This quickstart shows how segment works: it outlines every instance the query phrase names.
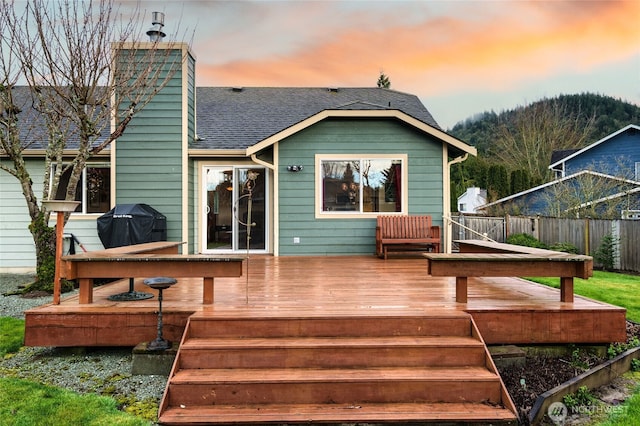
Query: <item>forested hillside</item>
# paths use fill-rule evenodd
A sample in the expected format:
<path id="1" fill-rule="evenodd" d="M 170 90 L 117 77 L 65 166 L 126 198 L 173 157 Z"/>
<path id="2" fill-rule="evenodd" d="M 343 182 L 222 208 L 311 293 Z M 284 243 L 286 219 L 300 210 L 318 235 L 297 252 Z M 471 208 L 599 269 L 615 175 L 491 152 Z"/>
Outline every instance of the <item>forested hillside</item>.
<path id="1" fill-rule="evenodd" d="M 482 153 L 488 150 L 496 136 L 496 129 L 500 123 L 509 125 L 519 112 L 547 104 L 560 103 L 566 105 L 566 112 L 578 118 L 585 125 L 589 118 L 595 117 L 588 144 L 596 141 L 630 124 L 640 124 L 640 107 L 611 97 L 587 93 L 574 95 L 561 95 L 557 97 L 538 101 L 528 105 L 497 113 L 493 111 L 482 112 L 457 124 L 447 132 L 474 146 Z"/>
<path id="2" fill-rule="evenodd" d="M 547 168 L 550 163 L 551 153 L 556 150 L 582 148 L 631 124 L 640 124 L 640 107 L 611 97 L 588 93 L 576 95 L 563 95 L 498 113 L 493 111 L 481 113 L 455 125 L 448 133 L 478 148 L 478 156 L 452 167 L 452 207 L 456 206 L 456 200 L 469 186 L 477 186 L 488 190 L 490 200 L 495 200 L 551 180 L 552 176 Z"/>

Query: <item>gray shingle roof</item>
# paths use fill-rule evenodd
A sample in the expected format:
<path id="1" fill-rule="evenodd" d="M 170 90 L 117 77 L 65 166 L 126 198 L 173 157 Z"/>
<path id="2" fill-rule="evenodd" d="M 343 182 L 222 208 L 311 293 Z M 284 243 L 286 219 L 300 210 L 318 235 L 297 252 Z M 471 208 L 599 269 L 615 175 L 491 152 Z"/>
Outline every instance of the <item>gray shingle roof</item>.
<path id="1" fill-rule="evenodd" d="M 550 159 L 550 164 L 554 164 L 559 161 L 560 161 L 564 158 L 580 150 L 578 149 L 569 149 L 567 150 L 557 150 L 552 152 L 551 161 Z"/>
<path id="2" fill-rule="evenodd" d="M 12 91 L 14 105 L 20 111 L 18 115 L 18 125 L 20 133 L 20 140 L 24 149 L 31 150 L 45 150 L 49 142 L 47 132 L 46 123 L 44 115 L 38 112 L 37 108 L 39 101 L 32 92 L 32 89 L 27 86 L 13 86 Z M 77 149 L 80 143 L 77 126 L 65 118 L 61 118 L 57 124 L 61 133 L 67 138 L 65 149 Z M 107 120 L 106 111 L 102 122 L 98 123 L 98 127 L 100 131 L 100 135 L 93 139 L 93 146 L 97 145 L 109 136 L 109 121 Z M 5 101 L 5 97 L 0 100 L 0 109 L 6 108 Z"/>
<path id="3" fill-rule="evenodd" d="M 190 141 L 190 148 L 206 150 L 243 150 L 269 137 L 325 110 L 398 110 L 437 129 L 442 130 L 422 103 L 416 96 L 388 89 L 374 88 L 293 88 L 265 87 L 234 88 L 230 87 L 200 87 L 196 89 L 197 114 L 196 118 L 198 141 Z M 47 142 L 44 123 L 39 115 L 33 109 L 32 99 L 28 87 L 18 86 L 13 89 L 17 104 L 22 111 L 20 115 L 23 142 L 27 143 L 29 149 L 44 149 Z M 67 146 L 70 150 L 78 146 L 78 139 L 72 134 Z M 108 134 L 105 128 L 103 138 Z"/>
<path id="4" fill-rule="evenodd" d="M 259 87 L 238 88 L 226 87 L 198 87 L 197 92 L 197 134 L 201 140 L 191 143 L 190 147 L 196 149 L 245 149 L 271 136 L 324 110 L 398 110 L 435 128 L 441 129 L 428 111 L 416 96 L 387 89 L 375 88 L 293 88 Z"/>

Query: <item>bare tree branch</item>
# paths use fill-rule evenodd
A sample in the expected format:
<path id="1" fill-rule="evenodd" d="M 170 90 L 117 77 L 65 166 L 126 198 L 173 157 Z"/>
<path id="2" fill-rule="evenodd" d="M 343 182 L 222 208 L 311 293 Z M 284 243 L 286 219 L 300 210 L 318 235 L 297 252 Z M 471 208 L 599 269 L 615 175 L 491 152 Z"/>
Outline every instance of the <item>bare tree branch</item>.
<path id="1" fill-rule="evenodd" d="M 595 119 L 594 113 L 588 116 L 587 125 L 582 124 L 580 113 L 575 116 L 568 113 L 566 106 L 559 101 L 550 103 L 542 102 L 517 110 L 512 127 L 504 123 L 499 125 L 497 131 L 498 136 L 490 153 L 501 163 L 511 170 L 526 170 L 534 181 L 542 183 L 552 179 L 551 173 L 548 169 L 553 151 L 558 150 L 582 147 L 589 136 Z"/>
<path id="2" fill-rule="evenodd" d="M 168 83 L 186 59 L 188 49 L 184 43 L 172 41 L 141 42 L 143 20 L 138 8 L 125 21 L 117 10 L 115 0 L 31 0 L 23 2 L 0 0 L 0 66 L 2 73 L 0 77 L 0 155 L 9 161 L 0 161 L 0 170 L 9 173 L 20 182 L 33 224 L 45 214 L 45 225 L 49 214 L 39 206 L 25 160 L 25 150 L 36 147 L 44 151 L 44 184 L 42 200 L 63 192 L 66 200 L 73 200 L 88 160 L 106 148 L 125 131 L 131 121 Z M 69 177 L 66 188 L 58 188 L 66 171 Z"/>

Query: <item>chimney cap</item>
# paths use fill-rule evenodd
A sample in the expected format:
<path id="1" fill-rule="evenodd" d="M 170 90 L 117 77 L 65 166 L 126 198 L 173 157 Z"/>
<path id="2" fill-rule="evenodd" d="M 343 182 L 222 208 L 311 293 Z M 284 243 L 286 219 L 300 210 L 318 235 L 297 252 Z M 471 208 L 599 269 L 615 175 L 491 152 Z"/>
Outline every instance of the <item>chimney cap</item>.
<path id="1" fill-rule="evenodd" d="M 164 26 L 164 20 L 165 14 L 162 12 L 152 12 L 152 25 L 160 24 L 160 25 Z"/>
<path id="2" fill-rule="evenodd" d="M 149 37 L 152 42 L 160 41 L 167 35 L 161 30 L 164 26 L 164 12 L 152 12 L 152 26 L 146 33 Z"/>

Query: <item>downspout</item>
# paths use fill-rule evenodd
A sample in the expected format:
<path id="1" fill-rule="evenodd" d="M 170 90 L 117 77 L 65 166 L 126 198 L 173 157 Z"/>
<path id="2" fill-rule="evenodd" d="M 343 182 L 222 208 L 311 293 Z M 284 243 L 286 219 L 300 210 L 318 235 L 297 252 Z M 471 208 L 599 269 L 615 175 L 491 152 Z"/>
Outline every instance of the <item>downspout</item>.
<path id="1" fill-rule="evenodd" d="M 445 219 L 445 230 L 444 253 L 451 253 L 452 249 L 452 234 L 451 209 L 450 203 L 446 203 L 449 204 L 449 210 L 446 214 Z M 450 198 L 451 189 L 450 186 L 450 169 L 452 165 L 460 163 L 464 161 L 468 158 L 469 153 L 466 153 L 462 156 L 456 157 L 447 163 L 447 173 L 448 175 L 446 181 L 447 189 L 446 187 L 445 194 Z"/>
<path id="2" fill-rule="evenodd" d="M 275 170 L 275 166 L 272 164 L 266 162 L 257 158 L 257 154 L 255 153 L 250 155 L 251 160 L 258 164 L 262 165 L 271 170 Z"/>

